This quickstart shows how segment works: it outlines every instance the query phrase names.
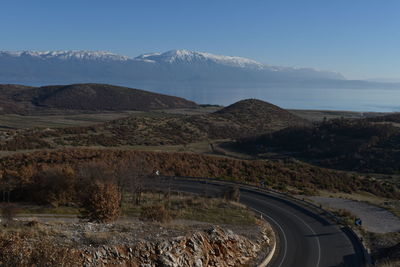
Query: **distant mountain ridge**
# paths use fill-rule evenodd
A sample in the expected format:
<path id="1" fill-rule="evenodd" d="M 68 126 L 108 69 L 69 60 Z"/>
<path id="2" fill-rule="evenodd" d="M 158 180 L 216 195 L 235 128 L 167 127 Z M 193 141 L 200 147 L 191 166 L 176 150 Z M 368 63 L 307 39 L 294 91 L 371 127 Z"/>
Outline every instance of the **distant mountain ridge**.
<path id="1" fill-rule="evenodd" d="M 87 82 L 126 83 L 149 80 L 156 81 L 190 81 L 194 80 L 207 81 L 229 81 L 233 79 L 239 81 L 267 81 L 291 79 L 344 79 L 341 74 L 333 72 L 319 71 L 309 68 L 296 68 L 272 66 L 260 63 L 254 60 L 240 57 L 216 55 L 208 53 L 183 50 L 173 50 L 163 53 L 154 53 L 144 54 L 134 58 L 101 51 L 47 51 L 43 52 L 31 51 L 6 51 L 0 52 L 0 83 L 46 84 L 53 83 Z"/>
<path id="2" fill-rule="evenodd" d="M 182 49 L 180 50 L 172 50 L 162 53 L 151 53 L 143 54 L 133 58 L 104 51 L 71 50 L 49 51 L 0 51 L 0 60 L 2 57 L 23 58 L 28 58 L 46 60 L 56 59 L 63 60 L 83 60 L 118 61 L 124 62 L 127 61 L 131 61 L 151 63 L 190 64 L 200 63 L 201 64 L 214 62 L 213 63 L 234 67 L 261 69 L 266 69 L 275 71 L 286 70 L 313 70 L 310 68 L 300 68 L 282 67 L 267 65 L 248 58 L 233 56 L 216 55 L 211 53 L 191 51 Z M 330 72 L 338 78 L 343 78 L 342 74 Z"/>
<path id="3" fill-rule="evenodd" d="M 44 60 L 47 59 L 56 59 L 69 60 L 73 59 L 80 60 L 101 60 L 105 61 L 110 60 L 121 61 L 125 61 L 129 59 L 129 57 L 119 55 L 108 52 L 102 51 L 87 51 L 83 50 L 79 51 L 71 51 L 65 50 L 67 51 L 42 51 L 44 52 L 38 51 L 0 51 L 0 57 L 10 57 L 19 58 L 26 57 L 39 58 Z"/>
<path id="4" fill-rule="evenodd" d="M 148 62 L 159 63 L 163 62 L 164 63 L 177 64 L 181 63 L 186 64 L 191 64 L 198 63 L 202 64 L 211 62 L 224 65 L 235 67 L 247 68 L 262 69 L 268 67 L 267 65 L 257 62 L 257 61 L 241 57 L 228 56 L 216 55 L 208 53 L 202 52 L 197 52 L 185 50 L 173 50 L 163 53 L 159 53 L 143 54 L 135 58 L 135 60 L 140 60 Z"/>

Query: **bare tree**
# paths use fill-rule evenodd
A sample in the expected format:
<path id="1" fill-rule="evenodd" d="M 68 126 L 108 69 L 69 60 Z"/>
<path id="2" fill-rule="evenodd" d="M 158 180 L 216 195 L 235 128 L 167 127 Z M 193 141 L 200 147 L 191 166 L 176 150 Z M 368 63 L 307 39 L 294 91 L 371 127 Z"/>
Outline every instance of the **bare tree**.
<path id="1" fill-rule="evenodd" d="M 17 183 L 18 179 L 17 178 L 14 174 L 6 172 L 0 181 L 0 189 L 2 192 L 2 201 L 5 202 L 10 202 L 10 196 L 12 191 L 16 189 L 18 185 Z"/>
<path id="2" fill-rule="evenodd" d="M 132 197 L 133 204 L 140 205 L 142 196 L 145 186 L 145 178 L 150 174 L 150 169 L 146 161 L 142 158 L 135 156 L 137 157 L 124 160 L 120 162 L 116 165 L 115 176 L 117 186 L 119 191 L 121 195 L 121 204 L 124 199 L 125 193 L 129 193 Z"/>

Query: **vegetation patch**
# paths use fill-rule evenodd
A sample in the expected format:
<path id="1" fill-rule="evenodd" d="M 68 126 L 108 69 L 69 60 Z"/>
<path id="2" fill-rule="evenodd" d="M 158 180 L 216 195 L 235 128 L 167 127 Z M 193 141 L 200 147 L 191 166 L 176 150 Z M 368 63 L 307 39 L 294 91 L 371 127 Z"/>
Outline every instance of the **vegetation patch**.
<path id="1" fill-rule="evenodd" d="M 79 177 L 81 170 L 93 165 L 90 169 L 101 169 L 108 174 L 109 179 L 116 179 L 127 174 L 151 177 L 157 169 L 161 175 L 175 176 L 207 177 L 224 179 L 265 186 L 271 188 L 288 190 L 286 187 L 315 189 L 348 193 L 362 191 L 389 198 L 398 198 L 400 193 L 398 187 L 391 183 L 337 171 L 330 170 L 295 161 L 282 162 L 259 160 L 238 160 L 221 157 L 184 153 L 151 152 L 147 151 L 88 149 L 63 149 L 65 150 L 42 151 L 26 154 L 18 154 L 6 157 L 0 158 L 0 182 L 6 192 L 10 192 L 12 199 L 22 201 L 34 201 L 38 203 L 65 203 L 76 197 L 74 188 L 81 188 Z M 59 173 L 61 183 L 48 183 L 46 179 L 39 179 L 38 176 L 51 177 L 50 173 Z M 38 192 L 38 188 L 44 190 L 40 195 L 33 192 Z M 133 192 L 136 185 L 131 185 Z"/>
<path id="2" fill-rule="evenodd" d="M 400 170 L 398 162 L 400 161 L 400 129 L 390 124 L 378 124 L 365 120 L 355 120 L 335 119 L 320 123 L 313 127 L 289 128 L 270 134 L 257 137 L 239 140 L 237 143 L 238 148 L 253 154 L 257 154 L 262 157 L 276 157 L 276 154 L 287 157 L 292 157 L 325 167 L 368 173 L 400 174 Z M 392 117 L 377 117 L 383 119 L 388 119 Z"/>

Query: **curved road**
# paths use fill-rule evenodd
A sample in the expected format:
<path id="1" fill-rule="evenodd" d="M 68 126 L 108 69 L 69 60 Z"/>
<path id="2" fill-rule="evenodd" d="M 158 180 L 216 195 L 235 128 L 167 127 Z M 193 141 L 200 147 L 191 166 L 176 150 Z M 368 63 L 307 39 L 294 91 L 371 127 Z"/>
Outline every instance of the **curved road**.
<path id="1" fill-rule="evenodd" d="M 293 266 L 298 267 L 353 266 L 365 266 L 362 252 L 362 248 L 358 241 L 342 227 L 328 221 L 321 216 L 310 211 L 277 195 L 241 188 L 241 196 L 240 202 L 259 212 L 274 228 L 279 240 L 276 255 L 268 266 L 285 267 Z M 169 187 L 175 191 L 182 191 L 212 196 L 221 192 L 223 185 L 198 181 L 190 181 L 177 178 L 163 182 L 163 187 Z"/>

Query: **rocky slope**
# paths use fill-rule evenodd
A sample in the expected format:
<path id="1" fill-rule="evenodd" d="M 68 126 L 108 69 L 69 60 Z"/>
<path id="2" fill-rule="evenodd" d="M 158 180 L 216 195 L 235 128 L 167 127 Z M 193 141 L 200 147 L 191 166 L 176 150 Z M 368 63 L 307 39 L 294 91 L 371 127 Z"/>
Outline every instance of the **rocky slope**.
<path id="1" fill-rule="evenodd" d="M 139 242 L 134 246 L 121 246 L 109 247 L 105 246 L 98 248 L 86 248 L 82 254 L 84 266 L 114 265 L 131 266 L 189 266 L 217 266 L 221 267 L 228 266 L 238 266 L 247 264 L 256 259 L 258 254 L 262 249 L 264 245 L 273 245 L 269 237 L 265 234 L 260 236 L 258 242 L 251 241 L 228 230 L 224 230 L 219 227 L 213 227 L 206 231 L 198 231 L 188 235 L 175 238 L 176 239 L 151 242 L 143 241 Z"/>
<path id="2" fill-rule="evenodd" d="M 41 222 L 21 219 L 0 231 L 0 266 L 32 266 L 36 264 L 43 266 L 144 266 L 152 267 L 159 266 L 218 266 L 222 267 L 229 266 L 255 265 L 263 261 L 272 250 L 275 243 L 274 235 L 269 225 L 262 221 L 257 220 L 257 225 L 223 225 L 219 226 L 192 221 L 183 221 L 178 224 L 160 224 L 131 221 L 123 223 L 99 224 L 60 221 L 56 222 Z M 226 227 L 235 231 L 221 228 Z"/>

